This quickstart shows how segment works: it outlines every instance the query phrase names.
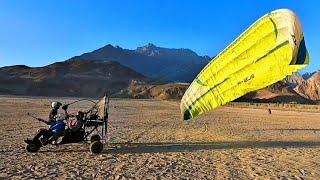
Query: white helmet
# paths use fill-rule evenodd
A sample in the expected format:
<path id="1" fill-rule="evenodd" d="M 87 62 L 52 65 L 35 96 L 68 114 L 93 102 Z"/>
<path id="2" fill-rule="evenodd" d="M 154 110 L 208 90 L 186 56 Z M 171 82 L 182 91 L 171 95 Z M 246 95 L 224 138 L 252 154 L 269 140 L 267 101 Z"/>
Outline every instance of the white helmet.
<path id="1" fill-rule="evenodd" d="M 59 108 L 62 104 L 59 102 L 52 102 L 51 105 L 52 108 Z"/>
<path id="2" fill-rule="evenodd" d="M 56 118 L 57 121 L 62 121 L 66 119 L 66 115 L 63 113 L 59 113 Z"/>

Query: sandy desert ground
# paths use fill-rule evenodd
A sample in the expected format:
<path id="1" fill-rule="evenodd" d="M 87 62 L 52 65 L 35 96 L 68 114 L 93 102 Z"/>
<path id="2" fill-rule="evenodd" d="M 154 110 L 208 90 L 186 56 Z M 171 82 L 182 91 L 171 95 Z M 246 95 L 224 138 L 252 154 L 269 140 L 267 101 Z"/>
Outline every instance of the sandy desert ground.
<path id="1" fill-rule="evenodd" d="M 320 179 L 320 111 L 318 106 L 283 105 L 263 105 L 234 103 L 216 110 L 200 118 L 196 121 L 187 123 L 181 121 L 178 102 L 139 100 L 111 99 L 108 139 L 102 154 L 96 155 L 90 154 L 86 144 L 75 144 L 63 146 L 46 146 L 37 153 L 25 153 L 23 139 L 32 136 L 38 128 L 45 126 L 26 116 L 27 111 L 45 118 L 49 110 L 49 105 L 52 100 L 57 100 L 66 103 L 74 99 L 27 98 L 15 97 L 0 97 L 0 179 L 41 178 L 104 179 L 242 179 Z M 89 103 L 80 103 L 70 108 L 74 110 L 89 107 Z M 268 106 L 272 108 L 272 114 L 268 114 Z"/>

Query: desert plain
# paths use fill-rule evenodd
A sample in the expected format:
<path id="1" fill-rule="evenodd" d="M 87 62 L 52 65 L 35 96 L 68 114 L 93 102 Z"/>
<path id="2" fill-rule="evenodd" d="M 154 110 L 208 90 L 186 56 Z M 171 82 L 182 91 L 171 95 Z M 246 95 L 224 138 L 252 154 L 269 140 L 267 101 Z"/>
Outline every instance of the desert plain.
<path id="1" fill-rule="evenodd" d="M 49 145 L 40 149 L 38 153 L 26 153 L 23 139 L 32 137 L 38 128 L 47 127 L 26 115 L 29 112 L 39 117 L 46 118 L 50 110 L 50 101 L 57 101 L 68 103 L 77 99 L 71 98 L 52 98 L 18 97 L 0 96 L 0 179 L 26 179 L 33 178 L 40 179 L 44 178 L 51 179 L 152 179 L 320 179 L 320 106 L 314 105 L 280 104 L 266 104 L 232 103 L 219 108 L 191 122 L 183 122 L 180 117 L 179 102 L 169 101 L 118 99 L 111 99 L 108 132 L 104 142 L 104 149 L 102 153 L 97 155 L 89 153 L 89 144 L 75 144 L 56 146 Z M 92 105 L 88 102 L 82 102 L 70 106 L 70 111 L 85 110 Z M 267 110 L 271 108 L 271 115 Z"/>

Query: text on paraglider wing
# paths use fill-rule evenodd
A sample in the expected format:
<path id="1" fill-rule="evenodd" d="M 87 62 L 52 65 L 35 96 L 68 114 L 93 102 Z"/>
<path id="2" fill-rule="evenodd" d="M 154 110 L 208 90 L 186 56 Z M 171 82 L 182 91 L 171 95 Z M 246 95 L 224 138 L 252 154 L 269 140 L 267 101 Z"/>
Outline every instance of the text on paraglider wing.
<path id="1" fill-rule="evenodd" d="M 245 78 L 241 81 L 238 82 L 238 85 L 243 84 L 241 83 L 246 82 L 254 78 L 254 74 L 251 74 L 251 75 Z"/>

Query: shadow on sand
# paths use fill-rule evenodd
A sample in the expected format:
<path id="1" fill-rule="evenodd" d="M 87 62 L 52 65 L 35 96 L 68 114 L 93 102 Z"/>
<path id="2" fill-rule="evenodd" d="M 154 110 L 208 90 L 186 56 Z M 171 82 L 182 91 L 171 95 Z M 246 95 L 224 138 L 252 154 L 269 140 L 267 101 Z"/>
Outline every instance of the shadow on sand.
<path id="1" fill-rule="evenodd" d="M 113 153 L 117 154 L 130 153 L 153 153 L 176 152 L 191 152 L 203 150 L 212 150 L 231 149 L 235 149 L 258 148 L 288 148 L 311 147 L 315 147 L 320 146 L 320 142 L 312 141 L 242 141 L 240 142 L 202 142 L 194 143 L 196 142 L 177 143 L 167 142 L 145 143 L 126 143 L 108 144 L 110 145 L 104 149 L 103 153 Z"/>
<path id="2" fill-rule="evenodd" d="M 102 153 L 109 154 L 145 153 L 161 153 L 184 152 L 192 152 L 204 150 L 217 150 L 240 149 L 260 148 L 259 149 L 265 148 L 285 148 L 283 149 L 292 148 L 305 148 L 320 147 L 320 141 L 241 141 L 235 142 L 229 141 L 219 142 L 184 142 L 180 143 L 170 142 L 164 142 L 142 143 L 109 143 L 104 145 L 104 149 Z M 67 147 L 64 149 L 53 149 L 41 151 L 42 150 L 38 151 L 42 153 L 51 152 L 87 152 L 90 150 L 85 147 L 80 148 L 78 147 Z"/>

